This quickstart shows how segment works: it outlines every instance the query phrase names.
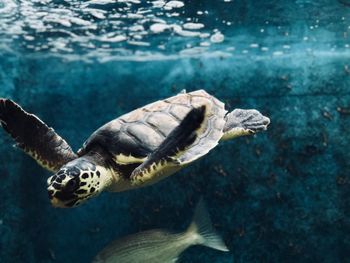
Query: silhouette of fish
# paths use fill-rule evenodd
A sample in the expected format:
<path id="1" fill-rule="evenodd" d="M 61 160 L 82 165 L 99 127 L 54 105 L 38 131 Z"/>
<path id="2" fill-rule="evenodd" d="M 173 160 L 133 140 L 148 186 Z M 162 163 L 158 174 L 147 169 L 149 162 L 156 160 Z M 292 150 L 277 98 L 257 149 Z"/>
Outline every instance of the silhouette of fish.
<path id="1" fill-rule="evenodd" d="M 111 243 L 98 254 L 92 263 L 145 263 L 149 262 L 154 263 L 165 263 L 176 262 L 180 254 L 189 247 L 195 245 L 201 245 L 222 251 L 229 251 L 220 236 L 215 231 L 212 225 L 208 213 L 202 200 L 200 200 L 196 207 L 192 223 L 190 225 L 184 233 L 172 233 L 166 230 L 155 229 L 141 232 L 121 238 Z"/>

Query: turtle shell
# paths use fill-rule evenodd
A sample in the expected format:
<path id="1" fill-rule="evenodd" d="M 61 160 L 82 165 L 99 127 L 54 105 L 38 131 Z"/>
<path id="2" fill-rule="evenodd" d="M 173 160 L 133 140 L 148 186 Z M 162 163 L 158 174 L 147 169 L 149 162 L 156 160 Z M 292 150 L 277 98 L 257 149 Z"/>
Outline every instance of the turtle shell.
<path id="1" fill-rule="evenodd" d="M 186 150 L 181 156 L 179 161 L 183 163 L 188 163 L 202 156 L 215 147 L 222 136 L 225 123 L 224 118 L 226 111 L 224 108 L 224 104 L 203 90 L 187 93 L 182 93 L 172 97 L 149 104 L 124 115 L 106 124 L 94 132 L 84 144 L 83 152 L 88 152 L 95 145 L 101 146 L 110 153 L 114 157 L 114 161 L 120 164 L 125 164 L 138 162 L 142 162 L 147 155 L 156 149 L 173 129 L 177 127 L 190 110 L 196 107 L 206 105 L 206 118 L 201 128 L 197 138 Z"/>

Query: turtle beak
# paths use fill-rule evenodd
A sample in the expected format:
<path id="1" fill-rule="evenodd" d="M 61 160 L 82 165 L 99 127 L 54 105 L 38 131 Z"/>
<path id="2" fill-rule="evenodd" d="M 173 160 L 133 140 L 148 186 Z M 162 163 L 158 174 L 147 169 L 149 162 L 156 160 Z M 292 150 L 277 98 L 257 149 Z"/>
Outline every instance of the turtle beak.
<path id="1" fill-rule="evenodd" d="M 47 189 L 48 191 L 48 195 L 51 203 L 53 207 L 57 207 L 64 208 L 66 207 L 59 199 L 54 196 L 55 190 L 53 187 L 53 186 L 50 185 Z"/>
<path id="2" fill-rule="evenodd" d="M 48 195 L 50 200 L 53 199 L 54 194 L 54 190 L 52 186 L 50 186 L 46 189 L 48 190 Z"/>
<path id="3" fill-rule="evenodd" d="M 59 201 L 56 197 L 52 197 L 50 200 L 53 207 L 64 208 L 66 208 L 66 206 L 64 206 L 62 202 Z"/>

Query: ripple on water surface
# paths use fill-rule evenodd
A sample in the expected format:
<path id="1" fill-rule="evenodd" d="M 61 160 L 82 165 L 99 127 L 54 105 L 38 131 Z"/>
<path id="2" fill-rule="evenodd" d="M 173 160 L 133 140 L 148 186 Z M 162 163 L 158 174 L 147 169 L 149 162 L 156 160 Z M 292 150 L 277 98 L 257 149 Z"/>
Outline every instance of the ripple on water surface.
<path id="1" fill-rule="evenodd" d="M 302 50 L 310 54 L 310 48 L 320 47 L 325 52 L 349 51 L 349 44 L 343 36 L 348 35 L 350 28 L 349 10 L 341 3 L 346 0 L 335 2 L 320 0 L 316 5 L 308 1 L 296 1 L 287 5 L 282 1 L 272 1 L 269 5 L 252 1 L 232 1 L 222 0 L 214 1 L 140 0 L 91 0 L 87 1 L 69 0 L 0 0 L 0 49 L 17 53 L 38 56 L 55 55 L 89 59 L 98 58 L 102 61 L 113 59 L 146 59 L 166 57 L 188 56 L 213 53 L 223 55 L 254 55 L 276 57 L 289 55 L 293 52 Z M 242 14 L 242 10 L 247 10 L 247 15 Z M 263 14 L 253 10 L 264 10 Z M 322 3 L 322 9 L 318 8 Z"/>
<path id="2" fill-rule="evenodd" d="M 211 33 L 209 28 L 206 28 L 204 23 L 199 22 L 200 18 L 186 15 L 184 1 L 167 1 L 109 0 L 71 1 L 59 0 L 22 0 L 18 1 L 2 0 L 0 4 L 0 34 L 8 37 L 1 39 L 2 44 L 14 40 L 13 49 L 24 50 L 29 53 L 33 51 L 45 54 L 67 54 L 71 53 L 95 57 L 98 53 L 114 55 L 131 55 L 135 50 L 142 51 L 142 47 L 145 47 L 145 51 L 164 52 L 164 50 L 179 51 L 191 43 L 191 47 L 200 45 L 201 39 L 210 37 Z M 188 42 L 186 38 L 192 38 Z M 184 41 L 184 45 L 178 44 Z"/>

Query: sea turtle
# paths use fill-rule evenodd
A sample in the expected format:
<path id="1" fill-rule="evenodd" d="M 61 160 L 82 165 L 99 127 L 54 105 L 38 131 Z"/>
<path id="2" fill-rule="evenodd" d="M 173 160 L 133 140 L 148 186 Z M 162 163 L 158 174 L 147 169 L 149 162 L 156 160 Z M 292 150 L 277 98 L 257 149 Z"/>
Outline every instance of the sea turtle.
<path id="1" fill-rule="evenodd" d="M 0 99 L 0 121 L 3 127 L 14 139 L 18 146 L 31 156 L 43 167 L 55 173 L 47 180 L 49 197 L 53 206 L 60 207 L 71 207 L 76 206 L 106 190 L 118 192 L 136 188 L 152 184 L 172 174 L 206 154 L 217 145 L 219 141 L 256 133 L 267 128 L 270 120 L 256 110 L 248 110 L 236 109 L 229 113 L 225 109 L 223 103 L 203 90 L 198 90 L 190 93 L 182 92 L 172 97 L 146 105 L 109 122 L 98 129 L 88 138 L 81 149 L 74 153 L 65 140 L 33 114 L 28 113 L 10 99 Z"/>

